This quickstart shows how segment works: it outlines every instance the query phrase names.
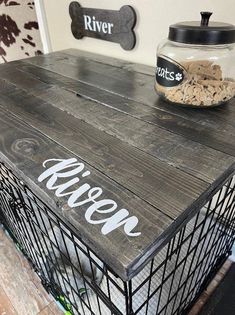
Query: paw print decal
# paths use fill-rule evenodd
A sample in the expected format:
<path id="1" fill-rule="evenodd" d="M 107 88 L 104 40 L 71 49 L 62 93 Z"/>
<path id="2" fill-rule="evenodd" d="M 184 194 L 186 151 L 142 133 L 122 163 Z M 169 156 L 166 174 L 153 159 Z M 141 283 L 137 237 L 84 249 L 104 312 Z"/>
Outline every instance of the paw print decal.
<path id="1" fill-rule="evenodd" d="M 180 85 L 184 80 L 185 75 L 184 72 L 185 71 L 183 67 L 181 67 L 179 63 L 165 56 L 158 56 L 157 60 L 156 75 L 156 80 L 158 84 L 164 87 L 174 87 Z"/>
<path id="2" fill-rule="evenodd" d="M 180 81 L 182 80 L 182 74 L 181 73 L 177 73 L 175 76 L 175 80 Z"/>

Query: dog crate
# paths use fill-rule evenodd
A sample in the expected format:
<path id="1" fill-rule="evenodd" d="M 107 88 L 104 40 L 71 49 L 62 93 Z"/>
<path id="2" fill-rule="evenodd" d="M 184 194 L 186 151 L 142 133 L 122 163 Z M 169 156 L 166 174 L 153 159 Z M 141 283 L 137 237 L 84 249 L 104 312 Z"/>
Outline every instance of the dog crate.
<path id="1" fill-rule="evenodd" d="M 161 314 L 170 315 L 187 313 L 187 311 L 229 255 L 235 239 L 234 180 L 233 174 L 229 175 L 222 185 L 216 188 L 213 195 L 200 209 L 196 209 L 170 237 L 164 241 L 157 251 L 153 253 L 152 258 L 142 264 L 142 268 L 130 280 L 122 280 L 98 253 L 93 252 L 81 239 L 75 228 L 70 224 L 68 224 L 47 205 L 28 187 L 11 172 L 5 165 L 0 163 L 0 221 L 10 234 L 41 279 L 43 286 L 50 292 L 63 304 L 68 314 L 97 315 L 113 314 L 118 315 L 126 314 L 131 315 L 152 315 Z"/>

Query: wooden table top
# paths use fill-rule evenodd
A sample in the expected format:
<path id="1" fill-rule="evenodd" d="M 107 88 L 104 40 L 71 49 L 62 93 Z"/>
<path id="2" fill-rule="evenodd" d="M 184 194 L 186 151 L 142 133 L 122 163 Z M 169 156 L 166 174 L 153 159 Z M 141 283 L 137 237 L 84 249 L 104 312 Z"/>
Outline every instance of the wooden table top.
<path id="1" fill-rule="evenodd" d="M 86 243 L 124 280 L 131 278 L 169 239 L 212 195 L 215 191 L 235 169 L 235 98 L 226 105 L 211 109 L 191 109 L 170 105 L 159 99 L 154 90 L 154 68 L 130 63 L 81 51 L 71 49 L 6 64 L 0 66 L 0 160 L 6 164 L 41 198 L 75 228 Z M 68 183 L 74 178 L 80 179 L 73 186 Z M 54 165 L 58 165 L 57 173 L 52 173 Z M 74 172 L 69 178 L 69 170 Z M 45 163 L 48 159 L 57 159 Z"/>

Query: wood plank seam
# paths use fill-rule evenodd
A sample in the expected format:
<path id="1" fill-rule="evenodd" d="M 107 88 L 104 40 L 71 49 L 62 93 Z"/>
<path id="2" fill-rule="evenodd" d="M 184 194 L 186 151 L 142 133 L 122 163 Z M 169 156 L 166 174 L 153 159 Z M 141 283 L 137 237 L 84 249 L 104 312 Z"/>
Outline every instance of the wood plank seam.
<path id="1" fill-rule="evenodd" d="M 74 151 L 64 145 L 60 142 L 60 144 L 55 138 L 51 138 L 51 137 L 47 132 L 47 136 L 53 141 L 58 144 L 62 146 L 66 149 L 70 151 L 72 153 L 77 155 L 77 152 Z M 116 183 L 120 184 L 120 182 L 116 181 L 115 178 L 111 178 L 107 173 L 105 174 L 104 171 L 100 170 L 100 168 L 97 169 L 97 170 L 104 174 L 104 175 L 109 177 L 110 179 L 115 181 Z M 27 121 L 28 126 L 29 125 L 38 131 L 42 134 L 44 135 L 44 133 L 39 129 L 33 125 Z M 157 208 L 161 213 L 163 211 L 154 205 L 155 204 L 150 203 L 148 201 L 146 202 L 152 205 Z M 125 185 L 126 186 L 122 186 L 131 192 L 136 195 L 136 193 L 135 193 Z M 23 118 L 18 115 L 16 115 L 15 113 L 11 113 L 20 119 L 22 119 Z M 91 164 L 88 161 L 88 163 L 91 167 L 95 167 L 96 168 L 95 165 Z M 168 166 L 169 169 L 173 168 L 171 167 L 173 166 Z M 203 182 L 202 180 L 201 183 L 205 184 L 204 180 Z M 13 112 L 8 110 L 9 108 L 5 109 L 7 110 L 10 112 Z M 191 175 L 187 175 L 191 178 L 192 178 Z M 132 152 L 138 152 L 138 149 L 136 149 L 137 151 Z M 184 173 L 181 169 L 180 172 Z M 171 216 L 168 217 L 172 218 Z M 65 113 L 64 116 L 66 115 Z M 182 185 L 184 184 L 183 182 Z M 139 197 L 142 199 L 140 196 Z M 81 156 L 80 158 L 82 158 Z M 122 183 L 121 185 L 123 185 Z M 164 214 L 166 214 L 165 212 Z"/>
<path id="2" fill-rule="evenodd" d="M 182 134 L 182 132 L 176 131 L 173 132 L 168 126 L 168 128 L 155 123 L 148 120 L 145 120 L 140 118 L 135 115 L 130 115 L 129 113 L 122 111 L 120 111 L 132 117 L 141 121 L 144 121 L 149 124 L 156 126 L 161 129 L 166 130 L 171 133 L 177 134 L 181 136 L 185 136 L 189 139 L 203 145 L 207 144 L 206 145 L 211 148 L 214 149 L 216 148 L 206 139 L 200 138 L 200 142 L 196 135 L 192 137 L 192 135 L 186 133 Z M 77 92 L 70 88 L 63 88 L 66 90 L 76 94 L 85 98 L 86 99 L 97 102 L 101 105 L 106 106 L 112 107 L 116 110 L 119 110 L 117 108 L 113 106 L 107 105 L 107 103 L 101 102 L 99 102 L 93 98 L 90 97 L 86 95 L 86 96 Z M 109 90 L 105 90 L 93 84 L 83 81 L 77 80 L 77 81 L 97 89 L 97 95 L 99 94 L 99 90 L 103 92 L 109 93 L 114 95 L 115 96 L 123 97 L 119 94 Z M 173 116 L 171 115 L 178 116 L 182 121 L 182 127 L 180 128 L 184 128 L 183 127 L 184 118 L 182 116 L 175 114 L 177 113 L 172 114 L 171 112 L 168 112 L 161 108 L 157 108 L 157 109 L 153 107 L 155 109 L 163 113 L 166 112 L 167 114 Z M 220 151 L 225 153 L 228 154 L 233 155 L 235 154 L 235 150 L 234 148 L 230 149 L 228 145 L 227 149 L 220 147 Z M 138 103 L 141 105 L 146 106 L 146 104 L 144 104 L 135 100 L 129 99 L 130 101 Z M 46 70 L 53 73 L 58 74 L 58 73 L 54 71 L 47 68 L 46 69 Z M 62 75 L 73 80 L 75 80 L 75 79 L 71 77 L 64 74 Z M 44 69 L 42 66 L 33 64 L 36 67 Z M 30 63 L 29 61 L 25 61 L 21 63 Z M 191 122 L 191 124 L 196 124 L 193 122 Z M 220 136 L 219 132 L 218 134 L 217 132 L 218 136 Z M 125 100 L 125 98 L 122 99 Z"/>
<path id="3" fill-rule="evenodd" d="M 142 149 L 143 148 L 138 147 L 138 149 L 139 149 L 146 152 L 148 154 L 150 154 L 150 152 Z M 28 93 L 34 95 L 34 94 L 29 91 L 28 91 L 24 89 L 22 90 L 24 90 Z M 158 157 L 159 156 L 153 155 L 158 158 L 160 159 L 158 160 L 161 160 L 165 162 L 165 161 Z M 37 97 L 38 97 L 43 100 L 44 100 L 44 99 L 37 95 Z M 177 165 L 174 165 L 175 167 L 181 169 L 180 167 L 177 167 Z M 183 169 L 183 170 L 187 172 L 187 170 Z M 91 123 L 88 121 L 88 122 L 86 121 L 87 123 Z M 50 104 L 55 105 L 53 103 Z M 106 130 L 102 130 L 105 131 L 106 133 Z M 114 135 L 112 134 L 111 134 L 112 136 Z M 206 147 L 205 148 L 206 150 Z M 229 158 L 229 155 L 228 156 Z"/>

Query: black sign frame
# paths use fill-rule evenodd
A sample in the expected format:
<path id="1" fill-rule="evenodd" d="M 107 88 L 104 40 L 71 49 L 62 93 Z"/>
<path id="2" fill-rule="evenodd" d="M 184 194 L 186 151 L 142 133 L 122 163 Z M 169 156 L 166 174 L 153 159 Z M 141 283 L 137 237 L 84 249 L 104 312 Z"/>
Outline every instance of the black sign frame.
<path id="1" fill-rule="evenodd" d="M 134 30 L 136 23 L 136 13 L 132 6 L 127 5 L 123 6 L 119 11 L 90 8 L 84 8 L 76 1 L 72 1 L 69 6 L 69 13 L 72 20 L 71 25 L 71 29 L 73 36 L 77 39 L 81 39 L 85 36 L 112 42 L 119 43 L 124 50 L 130 50 L 134 48 L 136 43 L 136 38 Z"/>

